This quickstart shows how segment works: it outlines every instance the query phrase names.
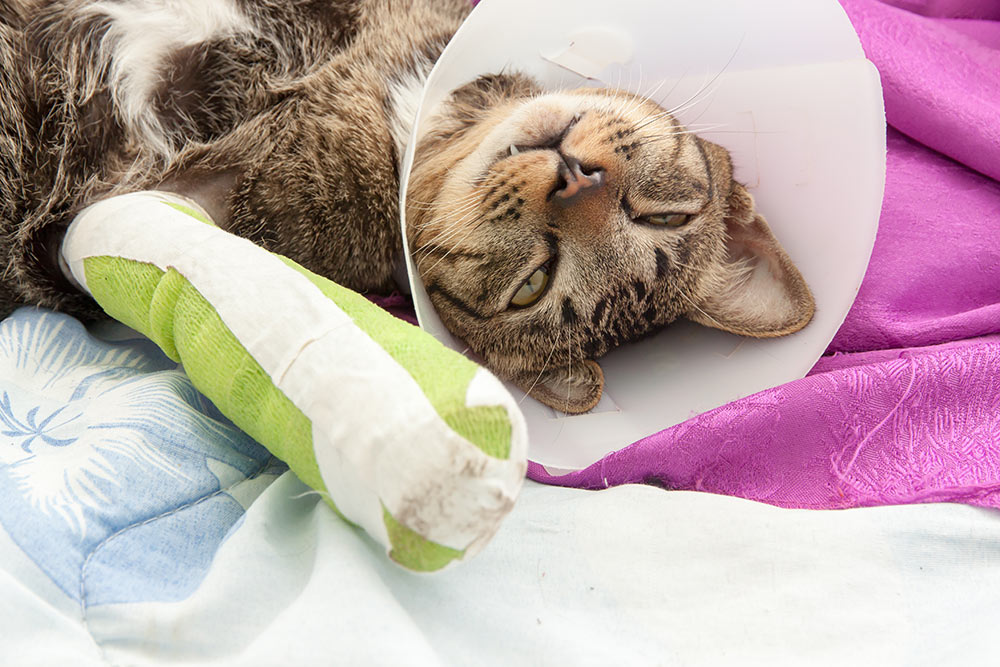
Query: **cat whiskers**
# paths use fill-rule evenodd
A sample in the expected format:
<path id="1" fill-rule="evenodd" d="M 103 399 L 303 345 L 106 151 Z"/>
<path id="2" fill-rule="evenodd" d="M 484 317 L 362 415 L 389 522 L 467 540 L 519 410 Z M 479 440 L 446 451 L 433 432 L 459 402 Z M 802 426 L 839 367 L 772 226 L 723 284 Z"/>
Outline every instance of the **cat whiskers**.
<path id="1" fill-rule="evenodd" d="M 713 85 L 714 79 L 706 84 L 687 100 L 679 105 L 671 108 L 665 112 L 671 115 L 675 116 L 695 107 L 703 102 L 713 96 L 718 89 L 718 84 Z"/>
<path id="2" fill-rule="evenodd" d="M 443 216 L 439 215 L 431 215 L 429 219 L 413 226 L 414 229 L 421 230 L 437 225 L 444 224 L 450 227 L 462 223 L 462 216 L 467 216 L 477 211 L 480 207 L 480 202 L 473 201 L 459 208 L 446 212 Z"/>
<path id="3" fill-rule="evenodd" d="M 569 407 L 569 392 L 572 385 L 573 351 L 571 347 L 569 351 L 570 355 L 570 362 L 569 387 L 567 393 L 567 407 Z M 585 361 L 581 342 L 579 338 L 574 339 L 575 345 L 581 364 Z"/>
<path id="4" fill-rule="evenodd" d="M 706 134 L 752 134 L 756 135 L 765 134 L 779 134 L 779 132 L 766 132 L 755 130 L 731 130 L 709 129 L 699 129 L 692 131 L 666 135 L 656 135 L 640 142 L 638 146 L 643 146 L 656 143 L 660 141 L 664 141 L 671 137 L 686 134 L 695 134 L 699 135 Z M 720 125 L 720 127 L 725 127 L 725 125 Z"/>
<path id="5" fill-rule="evenodd" d="M 680 105 L 669 110 L 670 114 L 676 114 L 700 102 L 699 96 L 702 92 L 706 92 L 700 99 L 707 97 L 710 92 L 715 92 L 709 90 L 727 70 L 732 63 L 741 48 L 746 36 L 745 32 L 737 44 L 727 61 L 715 76 L 705 84 L 693 95 L 686 101 Z"/>
<path id="6" fill-rule="evenodd" d="M 409 198 L 406 201 L 406 206 L 415 208 L 419 210 L 434 210 L 440 207 L 440 202 L 425 202 Z M 451 206 L 462 208 L 469 204 L 473 204 L 482 199 L 477 191 L 482 186 L 478 186 L 470 193 Z"/>
<path id="7" fill-rule="evenodd" d="M 489 189 L 485 184 L 472 184 L 472 188 L 470 192 L 451 205 L 456 206 L 461 206 L 478 201 L 483 202 L 487 196 L 479 196 L 483 191 L 488 193 Z M 417 207 L 423 207 L 428 210 L 436 208 L 440 206 L 440 201 L 432 201 L 430 202 L 418 200 L 407 197 L 406 202 L 408 206 L 412 203 L 417 205 Z"/>
<path id="8" fill-rule="evenodd" d="M 661 112 L 649 115 L 642 119 L 633 129 L 637 133 L 651 124 L 665 118 L 669 119 L 672 125 L 677 123 L 676 119 L 672 118 L 668 111 L 661 111 Z"/>
<path id="9" fill-rule="evenodd" d="M 668 79 L 662 79 L 656 87 L 647 93 L 641 92 L 641 86 L 635 94 L 635 105 L 627 110 L 630 113 L 647 101 L 652 101 L 662 108 L 665 100 L 671 96 L 679 83 L 686 77 L 686 71 L 681 77 L 674 79 L 674 84 L 669 91 L 663 95 L 662 99 L 655 99 L 654 97 L 666 83 Z M 604 110 L 611 114 L 618 114 L 624 116 L 626 107 L 630 100 L 622 100 L 617 104 L 608 104 Z M 619 85 L 615 86 L 620 91 L 621 72 L 619 72 Z M 651 116 L 647 116 L 638 122 L 643 123 Z M 659 114 L 654 114 L 659 118 L 666 114 L 666 112 Z M 642 125 L 635 129 L 641 129 Z"/>
<path id="10" fill-rule="evenodd" d="M 756 267 L 754 259 L 750 257 L 745 257 L 729 263 L 729 269 L 735 274 L 730 283 L 729 289 L 733 289 L 750 279 Z M 696 310 L 704 316 L 705 318 L 714 323 L 721 329 L 725 330 L 726 327 L 699 307 L 684 291 L 677 292 Z M 695 269 L 689 265 L 672 260 L 674 265 L 691 270 Z"/>
<path id="11" fill-rule="evenodd" d="M 619 80 L 615 88 L 630 93 L 628 97 L 617 97 L 613 100 L 609 100 L 606 104 L 602 106 L 601 110 L 609 115 L 623 119 L 627 118 L 650 99 L 652 95 L 656 94 L 666 82 L 665 78 L 648 94 L 640 92 L 643 86 L 642 81 L 643 77 L 640 63 L 639 70 L 639 84 L 634 93 L 632 88 L 631 77 L 627 88 L 622 89 L 621 84 L 622 74 L 619 70 Z"/>
<path id="12" fill-rule="evenodd" d="M 475 186 L 472 192 L 461 200 L 450 210 L 444 214 L 448 216 L 460 215 L 461 219 L 445 222 L 445 232 L 463 224 L 469 219 L 474 219 L 477 209 L 484 205 L 489 193 L 484 186 Z M 441 223 L 441 217 L 432 216 L 426 222 L 412 225 L 412 228 L 418 232 Z M 437 210 L 441 206 L 436 204 L 426 209 L 415 208 L 428 211 Z M 479 193 L 485 189 L 487 193 L 481 197 Z M 423 202 L 416 202 L 422 205 Z M 409 207 L 409 201 L 406 206 Z"/>
<path id="13" fill-rule="evenodd" d="M 663 79 L 656 87 L 647 93 L 638 93 L 640 98 L 632 110 L 639 108 L 640 105 L 654 99 L 654 97 L 666 83 L 667 79 Z"/>
<path id="14" fill-rule="evenodd" d="M 680 82 L 688 76 L 689 69 L 685 69 L 681 76 L 674 79 L 674 83 L 670 90 L 660 99 L 654 100 L 661 108 L 664 106 L 666 100 L 673 94 Z M 652 100 L 652 95 L 649 96 Z"/>
<path id="15" fill-rule="evenodd" d="M 430 220 L 414 228 L 419 232 L 432 225 L 443 224 L 442 232 L 436 236 L 433 240 L 418 247 L 412 252 L 414 258 L 422 251 L 429 255 L 428 246 L 441 247 L 449 244 L 453 246 L 433 265 L 426 270 L 430 271 L 447 258 L 452 251 L 459 246 L 484 223 L 488 220 L 489 211 L 482 210 L 493 188 L 481 185 L 474 187 L 473 192 L 464 199 L 465 205 L 456 210 L 449 211 L 448 215 L 453 216 L 458 215 L 458 219 L 447 220 L 442 223 L 440 218 Z M 460 238 L 455 238 L 465 229 L 467 233 Z M 486 192 L 481 197 L 479 192 Z"/>
<path id="16" fill-rule="evenodd" d="M 630 72 L 628 92 L 635 96 L 630 101 L 629 99 L 623 100 L 621 115 L 624 116 L 628 114 L 630 115 L 634 109 L 638 108 L 642 101 L 638 94 L 632 91 L 641 90 L 643 77 L 642 72 L 642 63 L 639 63 L 638 72 L 639 81 L 637 86 L 633 89 L 631 75 L 631 70 Z M 631 101 L 627 113 L 625 110 L 625 104 L 627 104 Z"/>
<path id="17" fill-rule="evenodd" d="M 725 326 L 709 315 L 702 309 L 686 294 L 682 291 L 677 292 L 696 310 L 702 314 L 705 318 L 714 323 L 721 329 L 725 329 Z"/>
<path id="18" fill-rule="evenodd" d="M 676 137 L 706 133 L 714 131 L 718 128 L 728 127 L 728 125 L 723 123 L 708 124 L 697 126 L 678 126 L 679 130 L 672 132 L 666 132 L 644 137 L 638 142 L 638 146 L 644 146 L 667 140 Z"/>
<path id="19" fill-rule="evenodd" d="M 617 107 L 613 112 L 616 116 L 623 119 L 627 118 L 644 104 L 648 101 L 636 92 L 631 97 L 621 100 Z"/>
<path id="20" fill-rule="evenodd" d="M 435 251 L 439 252 L 448 247 L 441 259 L 445 258 L 459 245 L 450 243 L 453 239 L 461 230 L 460 226 L 455 226 L 448 229 L 447 233 L 434 237 L 425 243 L 418 245 L 412 252 L 413 259 L 418 259 L 421 254 L 428 256 Z"/>
<path id="21" fill-rule="evenodd" d="M 432 226 L 442 226 L 442 231 L 438 236 L 437 241 L 446 240 L 452 236 L 466 224 L 474 220 L 481 215 L 487 215 L 481 209 L 482 202 L 475 201 L 460 209 L 446 213 L 444 217 L 434 217 L 422 224 L 414 228 L 421 231 Z"/>
<path id="22" fill-rule="evenodd" d="M 564 410 L 562 411 L 569 413 L 570 401 L 573 384 L 573 358 L 572 347 L 567 347 L 568 355 L 568 360 L 567 389 L 566 398 L 564 404 Z M 563 331 L 568 337 L 568 332 Z"/>
<path id="23" fill-rule="evenodd" d="M 667 79 L 661 79 L 659 83 L 654 88 L 647 92 L 642 92 L 642 86 L 640 85 L 635 94 L 634 104 L 626 110 L 629 115 L 650 101 L 657 102 L 659 107 L 663 104 L 655 100 L 655 97 L 667 82 Z M 668 97 L 676 87 L 678 82 L 676 81 L 671 89 L 664 97 Z M 624 109 L 621 115 L 625 115 Z M 639 122 L 644 122 L 645 118 Z M 640 126 L 636 131 L 641 128 Z"/>
<path id="24" fill-rule="evenodd" d="M 657 120 L 666 116 L 673 116 L 681 113 L 699 104 L 713 94 L 718 88 L 717 81 L 727 70 L 732 63 L 739 51 L 745 38 L 745 33 L 740 39 L 730 57 L 720 70 L 708 81 L 700 86 L 695 92 L 684 101 L 648 119 L 635 129 L 638 130 Z M 675 83 L 674 88 L 681 82 L 679 78 Z"/>
<path id="25" fill-rule="evenodd" d="M 655 138 L 685 135 L 711 131 L 720 128 L 729 127 L 728 123 L 711 123 L 709 124 L 698 124 L 676 125 L 677 130 L 675 131 L 651 135 L 646 138 Z"/>
<path id="26" fill-rule="evenodd" d="M 453 251 L 459 248 L 470 235 L 481 225 L 488 219 L 484 214 L 481 220 L 470 226 L 466 234 L 452 243 L 450 248 L 433 264 L 423 272 L 429 274 L 443 261 L 447 259 Z M 442 245 L 452 240 L 452 238 L 442 240 L 440 239 L 435 239 L 435 245 Z M 450 233 L 452 237 L 458 232 L 454 231 Z M 416 250 L 413 257 L 416 257 Z"/>
<path id="27" fill-rule="evenodd" d="M 560 339 L 561 338 L 556 338 L 553 342 L 552 347 L 548 356 L 543 364 L 541 369 L 535 379 L 525 392 L 524 396 L 518 401 L 519 406 L 527 398 L 541 379 L 546 371 L 553 356 Z"/>

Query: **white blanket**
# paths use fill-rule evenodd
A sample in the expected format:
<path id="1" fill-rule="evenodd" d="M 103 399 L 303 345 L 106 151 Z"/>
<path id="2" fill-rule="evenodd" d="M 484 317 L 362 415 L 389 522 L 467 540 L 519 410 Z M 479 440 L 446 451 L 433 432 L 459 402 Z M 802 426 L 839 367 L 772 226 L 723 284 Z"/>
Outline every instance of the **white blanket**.
<path id="1" fill-rule="evenodd" d="M 1 581 L 2 665 L 168 665 L 177 663 L 215 665 L 526 665 L 647 664 L 651 665 L 784 664 L 938 665 L 961 660 L 995 662 L 995 628 L 1000 616 L 1000 517 L 992 511 L 956 505 L 925 505 L 827 512 L 784 510 L 733 498 L 634 486 L 591 492 L 528 484 L 517 507 L 494 541 L 475 560 L 434 576 L 409 574 L 387 561 L 378 546 L 339 519 L 290 474 L 283 475 L 250 506 L 241 524 L 220 548 L 206 577 L 191 596 L 181 601 L 102 605 L 89 609 L 84 623 L 77 607 L 60 604 L 56 591 L 8 577 Z"/>
<path id="2" fill-rule="evenodd" d="M 638 664 L 645 665 L 791 664 L 935 665 L 965 660 L 995 664 L 994 631 L 1000 618 L 1000 517 L 997 512 L 960 505 L 919 505 L 839 511 L 784 510 L 735 498 L 634 486 L 591 492 L 529 484 L 497 536 L 477 558 L 435 575 L 416 575 L 396 567 L 365 533 L 347 524 L 262 449 L 223 420 L 178 370 L 147 341 L 102 342 L 66 316 L 23 309 L 0 325 L 0 665 L 534 665 Z"/>

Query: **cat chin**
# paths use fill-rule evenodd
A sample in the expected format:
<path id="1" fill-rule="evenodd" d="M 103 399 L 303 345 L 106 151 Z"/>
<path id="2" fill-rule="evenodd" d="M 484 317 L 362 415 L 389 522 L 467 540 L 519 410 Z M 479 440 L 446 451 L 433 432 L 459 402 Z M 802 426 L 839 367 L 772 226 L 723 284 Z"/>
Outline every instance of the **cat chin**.
<path id="1" fill-rule="evenodd" d="M 586 360 L 581 363 L 566 367 L 545 369 L 539 372 L 525 371 L 516 374 L 513 380 L 526 394 L 549 407 L 568 414 L 578 414 L 588 412 L 596 406 L 602 396 L 604 383 L 604 375 L 600 366 L 595 360 Z"/>
<path id="2" fill-rule="evenodd" d="M 472 352 L 473 358 L 488 368 L 498 377 L 513 384 L 526 395 L 555 410 L 568 414 L 579 414 L 587 412 L 594 408 L 600 400 L 603 393 L 604 374 L 597 360 L 573 358 L 568 365 L 565 358 L 557 361 L 551 357 L 535 361 L 541 365 L 528 368 L 524 366 L 526 361 L 535 357 L 529 353 L 519 354 L 514 346 L 505 346 L 497 340 L 485 344 L 482 356 L 476 351 L 479 346 L 464 339 L 468 347 L 466 353 Z M 446 321 L 446 326 L 454 332 L 462 328 Z M 491 357 L 484 349 L 488 347 L 497 353 Z"/>

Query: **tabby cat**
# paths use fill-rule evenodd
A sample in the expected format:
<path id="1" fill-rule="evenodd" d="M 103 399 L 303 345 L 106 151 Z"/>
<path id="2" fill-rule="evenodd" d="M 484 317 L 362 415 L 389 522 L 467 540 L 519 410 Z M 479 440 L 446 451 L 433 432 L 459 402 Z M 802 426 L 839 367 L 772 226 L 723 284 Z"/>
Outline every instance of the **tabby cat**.
<path id="1" fill-rule="evenodd" d="M 219 225 L 359 292 L 390 291 L 403 246 L 398 222 L 399 166 L 425 76 L 471 7 L 465 0 L 0 0 L 0 250 L 6 271 L 0 294 L 1 315 L 25 301 L 92 317 L 96 306 L 71 286 L 58 267 L 60 237 L 77 212 L 97 199 L 134 190 L 157 189 L 186 195 L 207 210 Z M 808 324 L 815 306 L 807 286 L 733 174 L 727 151 L 686 131 L 653 101 L 615 90 L 585 89 L 545 94 L 531 78 L 510 72 L 483 76 L 459 89 L 437 110 L 418 146 L 408 199 L 408 240 L 421 276 L 445 324 L 492 368 L 539 400 L 565 412 L 584 412 L 597 404 L 604 382 L 596 359 L 616 346 L 654 332 L 679 316 L 739 334 L 762 337 L 789 334 Z"/>

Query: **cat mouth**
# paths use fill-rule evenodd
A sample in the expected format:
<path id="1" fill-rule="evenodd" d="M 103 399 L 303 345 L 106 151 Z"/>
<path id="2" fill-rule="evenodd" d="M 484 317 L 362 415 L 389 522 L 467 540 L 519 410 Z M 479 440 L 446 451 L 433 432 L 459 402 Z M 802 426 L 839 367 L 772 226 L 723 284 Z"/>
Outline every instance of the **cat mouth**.
<path id="1" fill-rule="evenodd" d="M 558 131 L 541 140 L 522 142 L 512 142 L 506 147 L 496 152 L 483 171 L 480 178 L 485 178 L 496 165 L 505 160 L 516 157 L 522 154 L 537 151 L 553 151 L 560 154 L 560 148 L 565 139 L 581 119 L 584 114 L 576 114 L 569 122 Z"/>

